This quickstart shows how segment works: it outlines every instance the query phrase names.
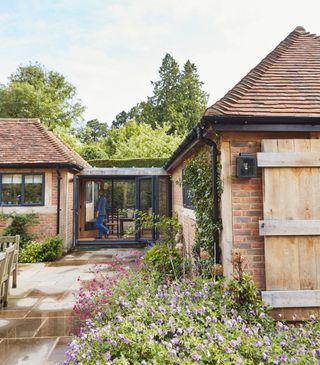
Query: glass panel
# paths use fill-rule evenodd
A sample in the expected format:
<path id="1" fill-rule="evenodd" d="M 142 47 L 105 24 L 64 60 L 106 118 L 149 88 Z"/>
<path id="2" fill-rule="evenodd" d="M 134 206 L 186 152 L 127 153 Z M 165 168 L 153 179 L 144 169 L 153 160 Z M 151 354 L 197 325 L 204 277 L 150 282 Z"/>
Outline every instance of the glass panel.
<path id="1" fill-rule="evenodd" d="M 167 216 L 169 215 L 168 196 L 169 192 L 169 188 L 168 179 L 166 178 L 159 178 L 159 215 L 162 216 Z"/>
<path id="2" fill-rule="evenodd" d="M 134 238 L 134 220 L 135 198 L 135 180 L 131 179 L 122 179 L 120 180 L 114 180 L 113 187 L 113 216 L 111 220 L 114 222 L 113 226 L 116 234 L 116 229 L 119 233 L 119 238 L 132 239 Z M 115 222 L 119 222 L 116 227 Z"/>
<path id="3" fill-rule="evenodd" d="M 185 171 L 183 168 L 182 173 L 182 188 L 183 202 L 183 206 L 186 208 L 193 209 L 192 199 L 191 199 L 188 185 L 186 183 L 184 180 L 184 177 Z"/>
<path id="4" fill-rule="evenodd" d="M 94 183 L 91 181 L 87 181 L 85 184 L 85 200 L 86 204 L 88 204 L 93 203 L 93 199 Z"/>
<path id="5" fill-rule="evenodd" d="M 153 179 L 150 178 L 146 179 L 141 179 L 140 182 L 140 197 L 139 195 L 140 201 L 140 210 L 145 213 L 152 215 L 152 184 L 152 180 Z M 142 229 L 140 233 L 140 238 L 145 239 L 152 239 L 152 229 Z"/>
<path id="6" fill-rule="evenodd" d="M 99 190 L 104 187 L 104 182 L 102 181 L 86 181 L 84 187 L 85 191 L 84 192 L 85 216 L 85 230 L 92 231 L 90 230 L 95 230 L 97 229 L 96 224 L 96 208 L 99 197 Z"/>
<path id="7" fill-rule="evenodd" d="M 25 175 L 25 181 L 24 200 L 24 204 L 43 204 L 43 175 Z"/>
<path id="8" fill-rule="evenodd" d="M 95 224 L 95 203 L 94 205 L 95 198 L 97 194 L 95 187 L 95 183 L 92 181 L 86 181 L 85 184 L 85 190 L 84 194 L 85 200 L 85 229 L 88 230 L 92 230 L 96 229 Z"/>
<path id="9" fill-rule="evenodd" d="M 2 204 L 5 205 L 17 205 L 21 204 L 22 182 L 22 175 L 16 174 L 5 174 L 3 175 L 2 176 Z"/>

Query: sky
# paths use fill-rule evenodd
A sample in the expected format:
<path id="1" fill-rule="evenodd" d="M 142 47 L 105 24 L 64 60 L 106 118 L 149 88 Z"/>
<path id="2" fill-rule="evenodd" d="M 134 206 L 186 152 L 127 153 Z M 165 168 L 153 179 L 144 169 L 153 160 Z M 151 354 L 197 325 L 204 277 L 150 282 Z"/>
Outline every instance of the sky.
<path id="1" fill-rule="evenodd" d="M 297 26 L 303 26 L 307 31 L 320 35 L 320 0 L 314 0 L 180 0 L 9 0 L 2 0 L 0 4 L 0 83 L 6 83 L 9 75 L 15 72 L 18 66 L 38 61 L 47 68 L 64 74 L 69 82 L 76 86 L 78 96 L 87 108 L 84 116 L 86 120 L 97 118 L 101 121 L 110 124 L 117 114 L 123 110 L 127 111 L 138 102 L 144 100 L 152 94 L 151 80 L 158 81 L 158 71 L 165 53 L 170 53 L 182 66 L 188 59 L 196 64 L 200 78 L 204 83 L 204 90 L 210 94 L 209 106 L 218 100 L 271 51 Z"/>

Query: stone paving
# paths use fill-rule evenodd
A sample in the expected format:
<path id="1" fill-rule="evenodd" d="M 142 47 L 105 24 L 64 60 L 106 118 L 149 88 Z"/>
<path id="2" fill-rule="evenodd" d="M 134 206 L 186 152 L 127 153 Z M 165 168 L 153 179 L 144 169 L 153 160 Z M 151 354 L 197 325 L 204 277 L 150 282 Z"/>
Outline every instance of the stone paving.
<path id="1" fill-rule="evenodd" d="M 75 294 L 84 283 L 94 277 L 93 271 L 97 264 L 108 264 L 114 260 L 116 254 L 129 261 L 134 258 L 133 252 L 139 249 L 122 248 L 118 249 L 96 248 L 91 247 L 86 249 L 78 249 L 65 256 L 61 260 L 51 263 L 19 264 L 18 288 L 10 290 L 8 307 L 0 309 L 0 365 L 49 365 L 63 362 L 64 356 L 71 334 L 72 309 L 75 302 Z"/>

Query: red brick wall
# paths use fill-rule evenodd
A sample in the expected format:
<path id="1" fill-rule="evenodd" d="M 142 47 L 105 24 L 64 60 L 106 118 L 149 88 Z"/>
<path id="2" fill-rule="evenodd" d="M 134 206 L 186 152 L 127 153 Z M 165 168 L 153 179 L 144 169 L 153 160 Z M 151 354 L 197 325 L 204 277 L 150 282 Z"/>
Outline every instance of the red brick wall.
<path id="1" fill-rule="evenodd" d="M 73 230 L 73 175 L 69 173 L 68 176 L 68 213 L 67 211 L 68 217 L 67 237 L 68 242 L 71 244 L 72 240 Z"/>
<path id="2" fill-rule="evenodd" d="M 1 169 L 0 172 L 12 172 L 16 173 L 27 172 L 45 172 L 45 205 L 40 207 L 0 207 L 0 211 L 5 214 L 14 211 L 19 214 L 34 213 L 38 214 L 39 223 L 31 226 L 29 229 L 30 233 L 35 235 L 35 239 L 42 239 L 56 235 L 57 231 L 57 202 L 58 192 L 57 175 L 55 169 Z M 0 221 L 0 236 L 5 228 L 9 222 Z M 68 224 L 68 230 L 72 232 L 72 217 Z M 70 212 L 73 206 L 70 206 L 69 213 L 69 218 L 72 214 Z M 71 186 L 69 195 L 73 193 Z M 73 197 L 69 196 L 70 202 Z M 71 233 L 68 234 L 71 240 Z M 69 174 L 72 179 L 73 174 Z"/>
<path id="3" fill-rule="evenodd" d="M 50 213 L 52 214 L 38 214 L 39 222 L 39 223 L 30 227 L 29 227 L 28 231 L 35 236 L 35 240 L 39 240 L 54 236 L 56 235 L 56 226 L 57 216 L 58 215 Z"/>
<path id="4" fill-rule="evenodd" d="M 237 248 L 241 250 L 246 259 L 247 264 L 247 268 L 252 274 L 254 280 L 259 288 L 264 289 L 265 285 L 264 243 L 263 237 L 259 235 L 259 227 L 258 223 L 263 217 L 263 208 L 262 185 L 261 171 L 258 168 L 258 177 L 249 179 L 236 178 L 236 157 L 241 153 L 255 153 L 261 151 L 261 145 L 259 141 L 232 141 L 230 144 L 231 149 L 232 179 L 232 207 L 233 229 L 233 248 Z"/>

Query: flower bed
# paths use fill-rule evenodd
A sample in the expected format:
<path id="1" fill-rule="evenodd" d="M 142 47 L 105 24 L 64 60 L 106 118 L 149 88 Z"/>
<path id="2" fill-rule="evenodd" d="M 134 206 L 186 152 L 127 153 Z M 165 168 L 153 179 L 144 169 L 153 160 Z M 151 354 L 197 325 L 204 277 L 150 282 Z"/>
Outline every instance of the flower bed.
<path id="1" fill-rule="evenodd" d="M 258 297 L 252 298 L 247 305 L 243 305 L 239 299 L 239 291 L 234 292 L 239 285 L 228 286 L 222 281 L 203 280 L 199 278 L 159 285 L 145 268 L 128 271 L 115 267 L 117 273 L 111 280 L 105 272 L 100 272 L 87 290 L 82 289 L 76 308 L 82 326 L 78 335 L 73 338 L 65 364 L 237 364 L 320 364 L 320 324 L 312 317 L 309 323 L 297 327 L 274 321 L 268 316 L 266 308 L 262 306 Z M 243 276 L 247 286 L 251 285 L 247 276 Z"/>

